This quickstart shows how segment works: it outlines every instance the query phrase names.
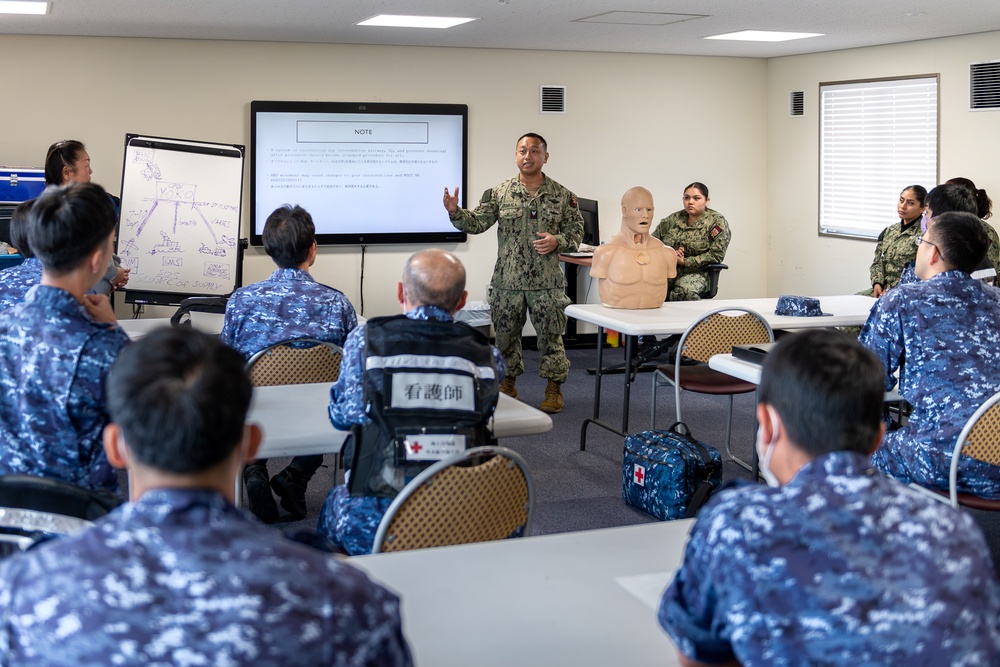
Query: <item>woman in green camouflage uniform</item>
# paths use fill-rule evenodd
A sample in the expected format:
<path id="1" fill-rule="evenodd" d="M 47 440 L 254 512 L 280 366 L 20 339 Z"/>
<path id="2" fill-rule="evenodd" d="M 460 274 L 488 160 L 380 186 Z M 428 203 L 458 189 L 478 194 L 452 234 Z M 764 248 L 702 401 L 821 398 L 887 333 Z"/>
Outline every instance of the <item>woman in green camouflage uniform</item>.
<path id="1" fill-rule="evenodd" d="M 683 209 L 661 220 L 652 235 L 677 251 L 677 277 L 669 282 L 668 301 L 700 300 L 709 290 L 709 279 L 701 267 L 709 263 L 722 262 L 731 239 L 731 232 L 727 221 L 720 213 L 706 207 L 710 200 L 707 185 L 694 181 L 683 190 Z"/>
<path id="2" fill-rule="evenodd" d="M 869 296 L 880 297 L 883 293 L 897 285 L 904 267 L 915 259 L 917 247 L 913 241 L 921 232 L 920 220 L 925 207 L 926 189 L 919 185 L 911 185 L 901 191 L 897 205 L 897 213 L 900 219 L 898 224 L 890 225 L 879 235 L 874 258 L 870 268 L 870 279 L 872 288 L 860 293 Z"/>

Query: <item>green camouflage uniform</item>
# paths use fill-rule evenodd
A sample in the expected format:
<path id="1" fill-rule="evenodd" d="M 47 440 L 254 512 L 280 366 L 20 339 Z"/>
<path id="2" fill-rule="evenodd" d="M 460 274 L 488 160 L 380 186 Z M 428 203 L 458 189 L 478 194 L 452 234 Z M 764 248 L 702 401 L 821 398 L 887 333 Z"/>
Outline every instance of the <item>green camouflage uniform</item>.
<path id="1" fill-rule="evenodd" d="M 566 324 L 565 308 L 570 302 L 565 293 L 565 278 L 558 259 L 559 253 L 576 251 L 583 235 L 583 220 L 574 194 L 547 176 L 533 198 L 516 176 L 485 192 L 475 211 L 460 209 L 449 217 L 456 228 L 471 234 L 483 233 L 499 221 L 498 238 L 498 256 L 491 284 L 490 306 L 497 346 L 503 355 L 509 377 L 516 377 L 523 373 L 521 335 L 527 312 L 536 331 L 540 356 L 540 377 L 562 383 L 567 379 L 569 367 L 562 338 Z M 536 232 L 547 232 L 558 238 L 557 250 L 540 256 L 532 244 L 537 239 Z"/>
<path id="2" fill-rule="evenodd" d="M 688 213 L 684 210 L 678 211 L 661 220 L 652 235 L 676 250 L 683 247 L 685 252 L 683 265 L 677 264 L 678 276 L 670 281 L 668 301 L 700 300 L 709 290 L 709 280 L 707 274 L 700 268 L 707 263 L 723 262 L 731 237 L 730 228 L 725 218 L 713 209 L 707 208 L 704 213 L 692 226 L 688 224 Z"/>
<path id="3" fill-rule="evenodd" d="M 992 265 L 998 272 L 998 278 L 997 285 L 1000 285 L 1000 239 L 997 232 L 991 224 L 984 220 L 982 222 L 985 230 L 990 241 L 990 245 L 987 252 L 987 258 Z"/>
<path id="4" fill-rule="evenodd" d="M 872 288 L 879 283 L 885 291 L 898 285 L 904 267 L 915 259 L 917 248 L 914 239 L 921 234 L 920 217 L 913 222 L 904 228 L 901 224 L 894 224 L 887 227 L 879 235 L 874 258 L 870 268 L 870 283 Z M 860 294 L 869 296 L 873 295 L 873 290 L 869 289 Z"/>

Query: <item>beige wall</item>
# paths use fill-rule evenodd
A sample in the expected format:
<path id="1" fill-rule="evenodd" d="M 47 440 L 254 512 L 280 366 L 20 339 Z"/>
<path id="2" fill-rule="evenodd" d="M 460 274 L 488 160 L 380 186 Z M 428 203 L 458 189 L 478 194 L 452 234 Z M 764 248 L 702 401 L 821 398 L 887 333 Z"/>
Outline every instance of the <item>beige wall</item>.
<path id="1" fill-rule="evenodd" d="M 768 60 L 768 210 L 767 295 L 787 293 L 820 295 L 850 293 L 868 288 L 868 268 L 873 258 L 874 242 L 837 239 L 818 236 L 818 86 L 820 82 L 940 73 L 939 179 L 943 181 L 956 176 L 966 176 L 988 191 L 997 203 L 998 214 L 990 221 L 996 226 L 1000 217 L 1000 111 L 968 111 L 969 64 L 1000 58 L 1000 32 L 985 34 Z M 788 117 L 788 93 L 793 90 L 805 91 L 805 117 Z M 894 200 L 885 202 L 886 226 L 897 221 Z"/>
<path id="2" fill-rule="evenodd" d="M 61 138 L 80 138 L 88 144 L 96 181 L 115 191 L 119 186 L 125 132 L 188 139 L 249 144 L 248 104 L 252 99 L 467 103 L 470 107 L 470 198 L 473 203 L 484 189 L 514 174 L 513 151 L 515 139 L 525 131 L 537 131 L 548 138 L 551 156 L 546 172 L 582 196 L 600 200 L 603 238 L 618 231 L 620 194 L 635 184 L 652 189 L 660 218 L 679 208 L 682 186 L 693 180 L 703 180 L 712 190 L 712 206 L 724 213 L 732 224 L 734 238 L 720 295 L 727 297 L 755 296 L 763 293 L 766 195 L 766 60 L 455 49 L 206 41 L 5 36 L 0 42 L 0 61 L 23 62 L 29 53 L 35 75 L 0 107 L 4 135 L 0 164 L 41 165 L 47 145 Z M 366 316 L 396 312 L 394 284 L 412 247 L 369 247 L 364 290 Z M 314 270 L 318 278 L 344 291 L 354 303 L 359 304 L 360 248 L 323 248 Z M 493 229 L 455 249 L 468 267 L 470 299 L 483 299 L 497 251 Z M 538 88 L 544 84 L 567 85 L 567 115 L 538 114 Z M 274 267 L 260 250 L 251 248 L 245 266 L 246 283 L 264 278 Z M 247 235 L 249 196 L 244 193 L 243 236 Z"/>
<path id="3" fill-rule="evenodd" d="M 0 58 L 17 63 L 29 53 L 38 75 L 0 106 L 3 137 L 0 164 L 40 166 L 48 143 L 70 137 L 86 140 L 94 161 L 95 180 L 116 191 L 119 185 L 124 133 L 129 132 L 180 138 L 248 144 L 248 102 L 253 99 L 444 102 L 470 105 L 470 199 L 513 173 L 512 143 L 523 131 L 540 131 L 552 144 L 548 174 L 583 196 L 600 200 L 604 239 L 618 230 L 620 193 L 638 183 L 653 190 L 659 218 L 678 208 L 681 187 L 693 179 L 709 184 L 713 205 L 730 219 L 734 235 L 719 296 L 732 298 L 787 293 L 832 294 L 864 289 L 874 247 L 871 243 L 817 236 L 818 150 L 817 90 L 820 81 L 941 73 L 941 178 L 962 174 L 1000 196 L 1000 113 L 968 111 L 968 64 L 1000 56 L 1000 33 L 995 33 L 769 60 L 483 50 L 167 40 L 6 36 L 0 42 Z M 365 311 L 368 316 L 395 312 L 393 285 L 410 247 L 369 247 L 366 264 Z M 343 290 L 356 305 L 360 303 L 360 250 L 356 247 L 323 249 L 314 271 L 318 278 Z M 496 251 L 494 230 L 454 248 L 469 267 L 470 299 L 484 299 Z M 567 115 L 538 114 L 538 85 L 567 85 Z M 265 277 L 273 266 L 260 250 L 250 249 L 245 268 L 247 283 Z M 793 88 L 805 90 L 806 117 L 788 118 L 787 95 Z M 894 221 L 894 202 L 886 202 L 886 225 Z M 247 236 L 248 198 L 245 194 L 243 236 Z"/>

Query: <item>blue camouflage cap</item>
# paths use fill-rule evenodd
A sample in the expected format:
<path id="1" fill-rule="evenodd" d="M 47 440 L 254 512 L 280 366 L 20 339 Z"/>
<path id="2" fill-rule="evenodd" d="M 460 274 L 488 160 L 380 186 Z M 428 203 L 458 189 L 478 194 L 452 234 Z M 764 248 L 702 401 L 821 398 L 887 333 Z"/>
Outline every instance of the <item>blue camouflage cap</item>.
<path id="1" fill-rule="evenodd" d="M 783 295 L 779 297 L 775 310 L 775 315 L 784 316 L 807 317 L 826 316 L 830 316 L 833 314 L 821 312 L 821 307 L 820 300 L 814 297 Z"/>

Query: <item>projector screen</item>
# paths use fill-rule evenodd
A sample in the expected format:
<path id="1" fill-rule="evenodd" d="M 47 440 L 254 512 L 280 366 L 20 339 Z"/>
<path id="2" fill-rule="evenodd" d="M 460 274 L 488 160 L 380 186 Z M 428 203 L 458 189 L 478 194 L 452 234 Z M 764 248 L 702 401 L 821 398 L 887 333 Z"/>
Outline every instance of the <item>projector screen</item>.
<path id="1" fill-rule="evenodd" d="M 464 242 L 467 236 L 453 227 L 442 203 L 443 188 L 461 187 L 462 207 L 466 190 L 468 105 L 426 104 L 251 101 L 251 245 L 261 245 L 265 220 L 275 208 L 287 204 L 303 206 L 312 215 L 320 245 L 347 245 Z"/>

